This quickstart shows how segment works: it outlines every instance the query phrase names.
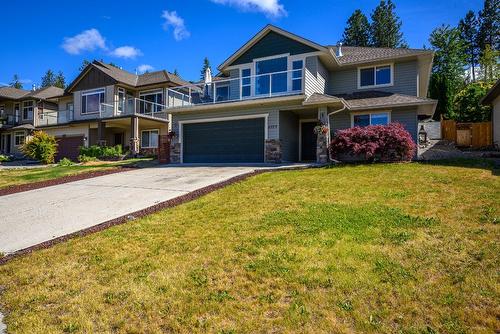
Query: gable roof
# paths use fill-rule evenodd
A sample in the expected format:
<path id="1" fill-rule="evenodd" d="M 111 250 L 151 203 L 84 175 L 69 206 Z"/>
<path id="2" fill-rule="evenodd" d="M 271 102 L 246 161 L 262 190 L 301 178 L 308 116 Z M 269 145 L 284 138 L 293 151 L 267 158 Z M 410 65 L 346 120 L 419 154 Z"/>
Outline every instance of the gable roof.
<path id="1" fill-rule="evenodd" d="M 87 66 L 68 87 L 66 91 L 70 91 L 92 68 L 95 68 L 109 76 L 117 82 L 133 87 L 137 87 L 162 83 L 171 82 L 177 85 L 185 85 L 190 84 L 178 76 L 164 70 L 146 73 L 139 75 L 134 74 L 109 64 L 95 60 Z"/>
<path id="2" fill-rule="evenodd" d="M 220 65 L 219 64 L 218 69 L 222 71 L 226 67 L 233 63 L 236 59 L 247 51 L 258 42 L 268 34 L 272 32 L 282 35 L 319 51 L 327 52 L 327 49 L 321 45 L 304 38 L 282 29 L 270 24 L 268 24 L 260 31 L 234 53 Z"/>
<path id="3" fill-rule="evenodd" d="M 0 98 L 4 98 L 16 100 L 31 98 L 44 100 L 64 95 L 64 90 L 60 88 L 52 86 L 48 87 L 40 88 L 36 90 L 32 91 L 25 90 L 21 89 L 17 89 L 12 87 L 0 87 Z"/>
<path id="4" fill-rule="evenodd" d="M 492 103 L 500 94 L 500 79 L 499 79 L 488 92 L 481 100 L 480 103 L 484 105 L 487 105 Z"/>

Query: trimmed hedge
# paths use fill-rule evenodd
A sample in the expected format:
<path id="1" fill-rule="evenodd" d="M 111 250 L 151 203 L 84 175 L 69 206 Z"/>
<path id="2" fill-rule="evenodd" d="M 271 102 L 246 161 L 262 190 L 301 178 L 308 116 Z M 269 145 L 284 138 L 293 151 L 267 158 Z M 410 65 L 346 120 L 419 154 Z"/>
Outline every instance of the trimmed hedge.
<path id="1" fill-rule="evenodd" d="M 391 123 L 387 125 L 375 125 L 363 127 L 355 127 L 343 130 L 336 131 L 335 135 L 330 144 L 329 150 L 332 157 L 338 160 L 360 160 L 369 162 L 376 161 L 409 161 L 416 155 L 416 146 L 409 132 L 400 123 Z"/>
<path id="2" fill-rule="evenodd" d="M 110 146 L 105 146 L 94 145 L 87 147 L 80 147 L 80 156 L 92 157 L 97 158 L 115 158 L 123 156 L 122 145 Z"/>

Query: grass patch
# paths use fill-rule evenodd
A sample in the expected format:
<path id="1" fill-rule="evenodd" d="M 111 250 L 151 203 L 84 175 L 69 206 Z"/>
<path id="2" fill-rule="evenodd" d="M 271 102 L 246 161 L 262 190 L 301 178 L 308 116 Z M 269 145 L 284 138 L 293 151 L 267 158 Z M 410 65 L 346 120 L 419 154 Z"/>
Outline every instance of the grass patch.
<path id="1" fill-rule="evenodd" d="M 341 167 L 262 174 L 180 206 L 16 259 L 0 267 L 0 286 L 4 287 L 1 305 L 10 332 L 139 332 L 230 333 L 255 332 L 346 333 L 483 333 L 498 329 L 498 301 L 500 297 L 498 274 L 500 246 L 497 218 L 500 200 L 500 181 L 487 164 L 468 161 L 463 164 L 436 165 L 416 163 Z"/>
<path id="2" fill-rule="evenodd" d="M 58 165 L 47 167 L 19 169 L 0 169 L 0 188 L 4 188 L 9 186 L 25 184 L 53 179 L 89 172 L 105 170 L 113 168 L 141 163 L 146 163 L 152 159 L 132 159 L 114 162 L 97 162 L 80 165 Z"/>

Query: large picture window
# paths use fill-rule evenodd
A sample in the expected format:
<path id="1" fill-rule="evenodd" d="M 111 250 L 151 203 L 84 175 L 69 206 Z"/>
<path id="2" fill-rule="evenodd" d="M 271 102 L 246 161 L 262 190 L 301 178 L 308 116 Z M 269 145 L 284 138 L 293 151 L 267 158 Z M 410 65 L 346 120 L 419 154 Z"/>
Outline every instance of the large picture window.
<path id="1" fill-rule="evenodd" d="M 24 103 L 23 101 L 23 106 L 22 119 L 25 120 L 29 120 L 33 119 L 34 102 L 32 101 L 25 101 Z"/>
<path id="2" fill-rule="evenodd" d="M 163 104 L 163 93 L 160 89 L 159 91 L 149 92 L 140 93 L 140 98 L 139 109 L 140 113 L 146 113 L 161 112 L 164 107 Z"/>
<path id="3" fill-rule="evenodd" d="M 83 114 L 96 113 L 100 111 L 100 104 L 105 102 L 105 89 L 99 89 L 99 90 L 87 91 L 82 93 L 82 106 L 81 113 Z"/>
<path id="4" fill-rule="evenodd" d="M 255 63 L 256 73 L 255 95 L 260 95 L 272 93 L 279 93 L 287 91 L 287 83 L 288 57 L 281 57 L 280 58 L 276 58 L 258 61 Z M 283 72 L 281 73 L 275 73 L 277 72 Z"/>
<path id="5" fill-rule="evenodd" d="M 359 126 L 357 127 L 362 127 L 370 125 L 385 125 L 389 124 L 390 120 L 390 116 L 389 112 L 379 112 L 377 113 L 366 113 L 354 114 L 352 117 L 352 126 L 354 127 Z"/>
<path id="6" fill-rule="evenodd" d="M 393 76 L 393 69 L 392 65 L 380 65 L 382 66 L 377 66 L 361 68 L 358 69 L 358 88 L 367 88 L 381 86 L 389 86 L 393 84 L 392 80 Z"/>
<path id="7" fill-rule="evenodd" d="M 141 133 L 141 148 L 157 148 L 158 146 L 158 140 L 159 130 L 155 129 L 156 130 L 143 130 Z"/>

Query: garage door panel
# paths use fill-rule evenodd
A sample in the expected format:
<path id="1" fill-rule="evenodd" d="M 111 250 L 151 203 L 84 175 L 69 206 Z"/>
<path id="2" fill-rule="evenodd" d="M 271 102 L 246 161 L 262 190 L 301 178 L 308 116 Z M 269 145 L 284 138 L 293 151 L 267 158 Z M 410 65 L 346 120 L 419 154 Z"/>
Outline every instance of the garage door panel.
<path id="1" fill-rule="evenodd" d="M 183 127 L 183 161 L 188 163 L 191 162 L 264 162 L 264 152 L 265 122 L 264 118 L 256 118 L 252 119 L 186 124 Z"/>
<path id="2" fill-rule="evenodd" d="M 64 137 L 56 138 L 58 144 L 57 153 L 55 159 L 57 162 L 63 158 L 67 158 L 71 160 L 76 161 L 79 155 L 79 150 L 80 146 L 83 146 L 84 142 L 84 136 L 75 136 L 73 137 Z"/>

